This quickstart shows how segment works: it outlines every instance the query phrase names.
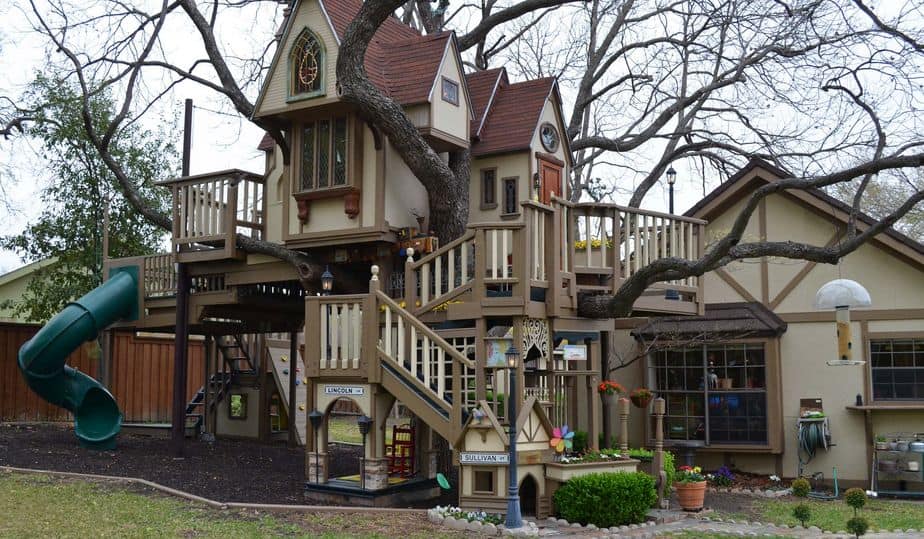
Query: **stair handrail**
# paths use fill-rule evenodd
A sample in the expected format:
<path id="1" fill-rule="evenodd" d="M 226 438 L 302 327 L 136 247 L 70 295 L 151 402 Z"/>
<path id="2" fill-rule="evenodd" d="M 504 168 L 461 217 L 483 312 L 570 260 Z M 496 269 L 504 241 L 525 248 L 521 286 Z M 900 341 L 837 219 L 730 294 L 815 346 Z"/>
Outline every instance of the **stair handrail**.
<path id="1" fill-rule="evenodd" d="M 415 314 L 420 314 L 426 312 L 443 303 L 450 301 L 471 287 L 471 283 L 475 280 L 474 271 L 468 272 L 468 262 L 474 263 L 475 255 L 473 250 L 470 261 L 467 249 L 469 242 L 474 242 L 476 230 L 470 228 L 465 234 L 449 243 L 415 261 L 413 247 L 407 250 L 408 256 L 405 266 L 405 298 L 408 310 Z M 428 271 L 433 262 L 450 253 L 460 247 L 460 285 L 455 287 L 455 260 L 450 260 L 447 266 L 447 276 L 449 282 L 446 290 L 430 298 L 428 288 L 427 293 L 422 299 L 418 295 L 418 285 L 429 287 L 431 273 Z M 441 264 L 432 274 L 435 279 L 442 280 Z M 421 299 L 421 305 L 417 305 L 418 299 Z M 424 274 L 423 279 L 419 274 Z"/>

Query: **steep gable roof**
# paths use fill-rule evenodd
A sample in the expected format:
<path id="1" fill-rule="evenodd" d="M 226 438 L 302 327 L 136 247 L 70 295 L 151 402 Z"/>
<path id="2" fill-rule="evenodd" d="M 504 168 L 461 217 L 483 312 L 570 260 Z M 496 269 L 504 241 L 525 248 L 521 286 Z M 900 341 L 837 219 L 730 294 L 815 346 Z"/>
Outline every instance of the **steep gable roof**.
<path id="1" fill-rule="evenodd" d="M 555 78 L 542 78 L 508 85 L 498 89 L 483 127 L 480 134 L 480 139 L 473 145 L 472 155 L 476 156 L 525 150 L 529 149 L 545 103 L 553 90 L 555 83 Z"/>
<path id="2" fill-rule="evenodd" d="M 469 73 L 465 76 L 472 102 L 474 118 L 471 123 L 470 131 L 473 138 L 478 138 L 484 125 L 489 111 L 499 89 L 510 84 L 504 67 Z"/>
<path id="3" fill-rule="evenodd" d="M 750 186 L 770 183 L 793 176 L 793 174 L 762 159 L 752 158 L 742 169 L 707 195 L 684 213 L 685 216 L 706 219 L 725 210 L 733 202 L 739 200 L 753 191 Z M 829 219 L 846 223 L 851 212 L 851 206 L 819 189 L 813 189 L 783 191 L 783 195 L 813 207 L 818 213 L 826 214 Z M 890 227 L 873 239 L 875 241 L 924 267 L 924 245 L 900 232 Z M 858 228 L 863 229 L 877 223 L 876 219 L 860 211 L 858 215 Z"/>

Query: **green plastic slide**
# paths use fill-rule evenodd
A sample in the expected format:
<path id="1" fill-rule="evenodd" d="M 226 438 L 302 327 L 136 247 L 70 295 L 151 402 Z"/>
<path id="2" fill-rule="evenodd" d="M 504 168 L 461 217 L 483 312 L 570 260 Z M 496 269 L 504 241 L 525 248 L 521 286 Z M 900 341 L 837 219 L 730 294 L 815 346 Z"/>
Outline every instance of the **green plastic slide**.
<path id="1" fill-rule="evenodd" d="M 19 349 L 18 364 L 29 387 L 45 400 L 72 412 L 75 417 L 75 433 L 82 445 L 96 449 L 113 449 L 121 425 L 122 415 L 114 398 L 107 389 L 91 377 L 65 364 L 66 358 L 84 342 L 95 339 L 99 332 L 120 319 L 136 318 L 138 310 L 138 267 L 115 268 L 110 279 L 81 298 L 69 304 Z"/>

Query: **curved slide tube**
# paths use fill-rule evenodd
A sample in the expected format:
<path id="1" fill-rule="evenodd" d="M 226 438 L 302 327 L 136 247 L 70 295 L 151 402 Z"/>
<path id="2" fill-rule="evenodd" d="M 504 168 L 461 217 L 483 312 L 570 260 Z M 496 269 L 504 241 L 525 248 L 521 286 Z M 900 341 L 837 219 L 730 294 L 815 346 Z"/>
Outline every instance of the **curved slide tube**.
<path id="1" fill-rule="evenodd" d="M 19 349 L 18 364 L 29 387 L 46 401 L 71 411 L 75 417 L 75 433 L 82 445 L 96 449 L 113 449 L 121 425 L 122 415 L 114 398 L 107 389 L 91 377 L 65 364 L 66 358 L 84 342 L 95 339 L 100 331 L 120 319 L 132 317 L 138 308 L 137 267 L 113 273 L 109 280 L 74 302 L 70 303 Z"/>

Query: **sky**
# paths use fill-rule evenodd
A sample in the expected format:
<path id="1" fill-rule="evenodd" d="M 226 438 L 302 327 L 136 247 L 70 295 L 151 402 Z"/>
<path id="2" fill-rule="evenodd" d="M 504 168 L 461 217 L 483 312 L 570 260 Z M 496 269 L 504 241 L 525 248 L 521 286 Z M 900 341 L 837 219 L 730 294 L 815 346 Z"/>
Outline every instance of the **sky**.
<path id="1" fill-rule="evenodd" d="M 177 147 L 182 148 L 181 118 L 184 98 L 194 99 L 193 137 L 191 167 L 191 174 L 234 168 L 263 173 L 263 154 L 255 148 L 262 136 L 261 130 L 234 113 L 228 100 L 217 97 L 213 92 L 193 83 L 182 83 L 169 92 L 144 118 L 142 125 L 154 130 L 165 124 L 178 126 L 170 131 Z M 0 231 L 5 234 L 18 232 L 39 215 L 41 208 L 39 194 L 43 186 L 54 180 L 43 167 L 36 142 L 25 137 L 17 137 L 7 140 L 0 139 L 0 202 Z M 47 41 L 32 29 L 28 14 L 21 10 L 27 7 L 0 2 L 0 18 L 6 22 L 0 33 L 0 95 L 18 96 L 48 61 Z M 243 17 L 222 23 L 219 34 L 224 48 L 235 53 L 248 49 L 262 49 L 273 36 L 272 17 Z M 194 30 L 178 25 L 168 25 L 162 37 L 163 46 L 175 57 L 191 62 L 202 49 L 199 40 L 188 34 Z M 678 179 L 675 188 L 675 211 L 681 213 L 702 197 L 701 180 L 689 177 L 691 172 L 678 165 Z M 653 190 L 646 199 L 644 207 L 665 212 L 668 205 L 667 187 Z M 25 264 L 16 253 L 0 250 L 0 275 Z M 563 98 L 568 99 L 567 89 Z"/>

